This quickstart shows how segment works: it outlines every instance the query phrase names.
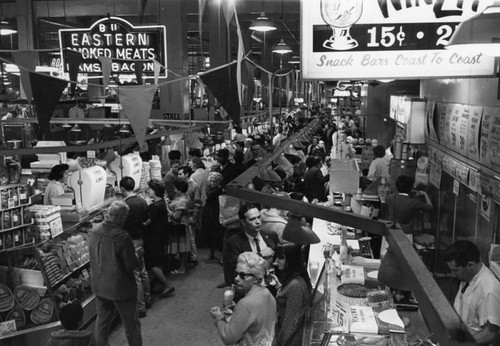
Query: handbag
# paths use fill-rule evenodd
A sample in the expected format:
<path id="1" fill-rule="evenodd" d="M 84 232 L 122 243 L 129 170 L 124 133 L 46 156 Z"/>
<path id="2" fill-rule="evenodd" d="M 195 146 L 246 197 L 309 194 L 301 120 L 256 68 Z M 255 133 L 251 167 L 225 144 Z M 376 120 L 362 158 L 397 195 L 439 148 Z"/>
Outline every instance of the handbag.
<path id="1" fill-rule="evenodd" d="M 185 236 L 186 234 L 186 229 L 184 224 L 179 224 L 169 223 L 167 227 L 167 232 L 169 236 L 174 237 L 178 237 Z"/>

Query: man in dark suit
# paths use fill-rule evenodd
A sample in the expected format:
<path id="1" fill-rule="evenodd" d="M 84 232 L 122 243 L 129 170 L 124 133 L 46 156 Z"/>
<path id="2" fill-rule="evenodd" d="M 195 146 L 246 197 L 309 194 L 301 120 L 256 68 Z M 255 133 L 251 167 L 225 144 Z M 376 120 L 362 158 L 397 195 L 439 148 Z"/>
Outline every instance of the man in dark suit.
<path id="1" fill-rule="evenodd" d="M 223 252 L 223 265 L 225 282 L 217 286 L 219 289 L 234 283 L 236 266 L 238 257 L 241 253 L 249 251 L 254 252 L 258 254 L 268 261 L 268 263 L 272 263 L 274 255 L 274 250 L 278 241 L 276 235 L 268 235 L 261 232 L 260 210 L 254 204 L 248 203 L 243 203 L 239 209 L 238 214 L 241 224 L 241 230 L 236 234 L 229 238 Z"/>
<path id="2" fill-rule="evenodd" d="M 309 202 L 312 202 L 315 198 L 320 202 L 325 202 L 327 198 L 325 183 L 329 180 L 329 176 L 324 177 L 321 171 L 322 163 L 321 158 L 317 156 L 309 156 L 306 160 L 306 164 L 308 168 L 304 176 L 305 190 L 305 195 Z"/>

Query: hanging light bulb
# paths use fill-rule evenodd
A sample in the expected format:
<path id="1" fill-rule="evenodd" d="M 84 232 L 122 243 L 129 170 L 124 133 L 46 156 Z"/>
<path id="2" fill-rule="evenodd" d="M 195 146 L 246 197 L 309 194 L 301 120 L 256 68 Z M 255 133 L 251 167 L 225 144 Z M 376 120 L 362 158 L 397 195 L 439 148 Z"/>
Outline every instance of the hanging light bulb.
<path id="1" fill-rule="evenodd" d="M 130 133 L 130 131 L 128 127 L 128 125 L 122 125 L 120 129 L 119 128 L 119 133 L 126 134 Z"/>
<path id="2" fill-rule="evenodd" d="M 75 124 L 71 129 L 70 131 L 73 132 L 80 132 L 82 131 L 80 127 L 79 128 L 79 124 Z"/>
<path id="3" fill-rule="evenodd" d="M 68 123 L 63 123 L 62 126 L 64 128 L 72 128 L 72 125 Z"/>
<path id="4" fill-rule="evenodd" d="M 265 11 L 262 11 L 260 15 L 257 19 L 252 21 L 250 26 L 249 29 L 256 31 L 262 32 L 266 32 L 274 30 L 278 29 L 277 28 L 265 15 Z"/>
<path id="5" fill-rule="evenodd" d="M 273 53 L 282 54 L 282 55 L 285 54 L 292 52 L 292 50 L 290 46 L 285 43 L 283 38 L 281 38 L 279 43 L 278 43 L 273 47 L 272 51 Z"/>
<path id="6" fill-rule="evenodd" d="M 288 63 L 291 64 L 295 65 L 300 64 L 300 57 L 297 55 L 293 55 L 295 56 L 292 56 L 290 60 L 289 59 Z"/>
<path id="7" fill-rule="evenodd" d="M 0 21 L 0 35 L 4 36 L 9 35 L 16 34 L 17 32 L 18 31 L 14 29 L 5 18 L 1 18 Z"/>

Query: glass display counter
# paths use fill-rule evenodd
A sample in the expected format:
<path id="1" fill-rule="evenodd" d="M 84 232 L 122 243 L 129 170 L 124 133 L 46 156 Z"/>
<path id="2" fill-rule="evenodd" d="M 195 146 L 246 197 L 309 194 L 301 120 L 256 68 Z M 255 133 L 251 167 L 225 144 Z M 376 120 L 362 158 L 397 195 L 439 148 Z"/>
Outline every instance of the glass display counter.
<path id="1" fill-rule="evenodd" d="M 380 260 L 359 256 L 351 256 L 352 250 L 350 252 L 348 266 L 340 266 L 338 255 L 331 244 L 336 242 L 336 234 L 332 234 L 331 227 L 318 227 L 318 224 L 323 225 L 324 221 L 315 219 L 316 227 L 312 226 L 322 242 L 310 246 L 308 268 L 312 283 L 315 290 L 311 305 L 311 309 L 306 317 L 303 345 L 391 345 L 398 346 L 411 345 L 429 338 L 430 334 L 419 310 L 413 306 L 404 307 L 413 311 L 397 311 L 396 308 L 404 308 L 394 304 L 390 290 L 378 282 L 377 277 Z M 403 325 L 399 326 L 386 323 L 386 316 L 397 312 L 400 321 Z M 366 322 L 370 319 L 366 316 L 354 316 L 355 313 L 363 313 L 374 311 L 374 325 Z M 361 331 L 364 327 L 366 332 L 351 332 L 355 325 Z M 354 290 L 361 290 L 349 296 L 345 289 Z M 360 240 L 354 238 L 351 244 Z M 353 269 L 362 270 L 356 274 Z M 367 325 L 362 325 L 361 320 L 365 321 Z M 352 297 L 359 294 L 359 297 Z"/>

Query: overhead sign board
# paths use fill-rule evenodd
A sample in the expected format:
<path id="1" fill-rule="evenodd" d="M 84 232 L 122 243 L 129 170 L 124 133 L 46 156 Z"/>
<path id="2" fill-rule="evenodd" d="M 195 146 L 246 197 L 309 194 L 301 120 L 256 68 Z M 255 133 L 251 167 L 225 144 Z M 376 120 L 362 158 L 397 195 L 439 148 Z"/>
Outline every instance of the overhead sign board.
<path id="1" fill-rule="evenodd" d="M 418 1 L 388 0 L 384 1 L 372 0 L 301 0 L 301 50 L 302 74 L 304 79 L 336 80 L 341 79 L 429 78 L 434 77 L 489 76 L 494 75 L 494 58 L 480 53 L 448 50 L 444 49 L 459 23 L 482 11 L 491 1 L 465 1 L 440 0 Z"/>
<path id="2" fill-rule="evenodd" d="M 161 25 L 149 26 L 133 26 L 130 22 L 118 17 L 106 17 L 95 22 L 90 28 L 80 29 L 59 29 L 60 50 L 69 49 L 80 52 L 83 58 L 79 69 L 81 73 L 103 73 L 99 57 L 112 58 L 112 72 L 122 74 L 134 74 L 137 66 L 142 63 L 143 75 L 153 75 L 155 60 L 165 67 L 167 66 L 166 27 Z M 166 67 L 163 71 L 162 76 L 166 77 Z M 63 62 L 65 73 L 67 67 Z"/>

